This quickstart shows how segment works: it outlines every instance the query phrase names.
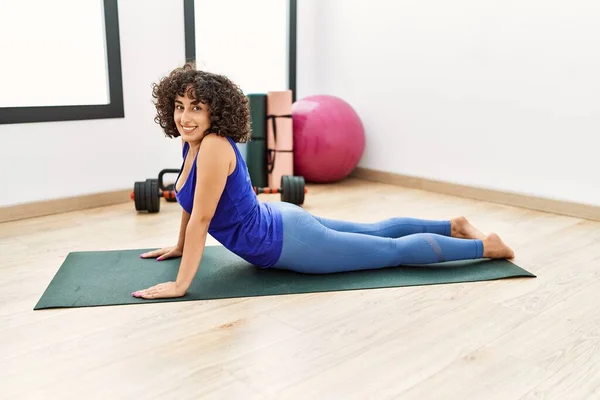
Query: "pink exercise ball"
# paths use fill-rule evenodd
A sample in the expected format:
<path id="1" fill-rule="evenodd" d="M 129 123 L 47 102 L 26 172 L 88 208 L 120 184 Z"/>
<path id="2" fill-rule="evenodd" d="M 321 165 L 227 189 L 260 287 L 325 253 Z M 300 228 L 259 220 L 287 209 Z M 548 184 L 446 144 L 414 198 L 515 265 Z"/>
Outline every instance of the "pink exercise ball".
<path id="1" fill-rule="evenodd" d="M 336 182 L 345 178 L 355 169 L 364 152 L 365 144 L 365 136 L 363 124 L 354 109 L 345 101 L 337 97 L 329 95 L 315 95 L 306 97 L 295 102 L 292 106 L 294 159 L 294 175 L 303 176 L 307 182 L 324 183 Z"/>

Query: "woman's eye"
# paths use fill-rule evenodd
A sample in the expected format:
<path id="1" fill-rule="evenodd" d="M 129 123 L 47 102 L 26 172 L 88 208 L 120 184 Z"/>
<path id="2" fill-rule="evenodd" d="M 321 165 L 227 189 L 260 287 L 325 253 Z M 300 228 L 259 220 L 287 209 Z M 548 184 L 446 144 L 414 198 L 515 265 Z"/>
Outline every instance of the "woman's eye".
<path id="1" fill-rule="evenodd" d="M 192 108 L 194 112 L 195 111 L 201 111 L 202 109 L 201 107 L 197 106 L 196 106 Z M 176 105 L 175 108 L 177 110 L 183 110 L 184 108 L 184 107 L 180 105 Z"/>

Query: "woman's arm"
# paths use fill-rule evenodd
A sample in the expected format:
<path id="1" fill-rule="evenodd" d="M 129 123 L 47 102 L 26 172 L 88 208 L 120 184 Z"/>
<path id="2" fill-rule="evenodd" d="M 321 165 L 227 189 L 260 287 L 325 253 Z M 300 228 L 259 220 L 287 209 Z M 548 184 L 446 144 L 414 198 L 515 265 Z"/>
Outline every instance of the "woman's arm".
<path id="1" fill-rule="evenodd" d="M 167 282 L 159 284 L 144 290 L 133 292 L 132 296 L 146 299 L 180 297 L 188 290 L 198 269 L 203 254 L 209 226 L 225 186 L 232 160 L 232 149 L 227 139 L 214 135 L 208 135 L 202 141 L 196 163 L 196 186 L 192 214 L 187 217 L 183 214 L 180 229 L 179 243 L 183 243 L 183 250 L 178 275 L 175 282 Z"/>
<path id="2" fill-rule="evenodd" d="M 182 213 L 180 225 L 179 235 L 176 246 L 171 247 L 167 247 L 148 252 L 141 254 L 141 258 L 157 258 L 157 260 L 164 260 L 170 258 L 176 257 L 180 257 L 183 251 L 185 240 L 185 234 L 186 228 L 190 218 L 190 214 L 183 210 L 182 209 Z M 182 148 L 182 153 L 185 146 L 185 142 L 182 138 L 181 142 Z"/>
<path id="3" fill-rule="evenodd" d="M 223 192 L 232 161 L 233 150 L 227 138 L 214 135 L 208 135 L 202 141 L 196 163 L 196 191 L 194 195 L 194 206 L 190 217 L 182 216 L 179 237 L 179 243 L 183 243 L 183 252 L 176 281 L 160 283 L 147 289 L 132 292 L 132 296 L 147 299 L 178 297 L 183 296 L 190 286 L 198 270 L 206 242 L 209 226 Z"/>
<path id="4" fill-rule="evenodd" d="M 231 145 L 226 138 L 215 135 L 208 135 L 202 141 L 196 163 L 196 186 L 192 213 L 185 229 L 185 237 L 182 257 L 176 283 L 177 288 L 184 293 L 190 286 L 201 261 L 208 233 L 208 229 L 225 186 L 231 163 Z"/>
<path id="5" fill-rule="evenodd" d="M 190 214 L 188 213 L 184 210 L 182 210 L 182 214 L 180 226 L 179 236 L 177 244 L 177 247 L 182 250 L 183 250 L 185 241 L 185 234 L 186 228 L 190 218 Z M 185 142 L 183 138 L 181 138 L 182 151 L 182 153 L 185 146 Z"/>
<path id="6" fill-rule="evenodd" d="M 184 210 L 182 210 L 182 213 L 180 226 L 179 235 L 177 243 L 177 247 L 182 250 L 184 249 L 185 239 L 187 226 L 190 219 L 190 214 L 188 213 Z"/>

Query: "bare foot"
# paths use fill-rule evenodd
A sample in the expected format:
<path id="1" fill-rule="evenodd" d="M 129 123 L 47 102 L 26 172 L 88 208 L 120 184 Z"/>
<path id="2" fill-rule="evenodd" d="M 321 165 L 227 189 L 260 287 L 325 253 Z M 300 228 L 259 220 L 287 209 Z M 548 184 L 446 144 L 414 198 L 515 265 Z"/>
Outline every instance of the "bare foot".
<path id="1" fill-rule="evenodd" d="M 480 231 L 473 226 L 464 216 L 460 216 L 451 220 L 451 237 L 470 239 L 484 239 L 485 235 Z"/>
<path id="2" fill-rule="evenodd" d="M 483 239 L 483 248 L 484 246 L 483 257 L 486 258 L 514 259 L 514 251 L 503 242 L 497 234 L 491 233 Z"/>

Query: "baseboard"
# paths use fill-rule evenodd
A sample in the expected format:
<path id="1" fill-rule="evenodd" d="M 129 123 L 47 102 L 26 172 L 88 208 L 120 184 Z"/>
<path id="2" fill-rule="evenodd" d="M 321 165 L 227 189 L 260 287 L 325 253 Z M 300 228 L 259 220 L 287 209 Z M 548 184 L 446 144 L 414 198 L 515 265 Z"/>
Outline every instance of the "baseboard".
<path id="1" fill-rule="evenodd" d="M 0 223 L 17 220 L 67 212 L 125 203 L 130 201 L 131 189 L 127 190 L 122 190 L 86 195 L 21 204 L 12 206 L 0 207 Z"/>
<path id="2" fill-rule="evenodd" d="M 422 178 L 418 178 L 399 174 L 358 167 L 352 172 L 351 177 L 371 181 L 397 185 L 410 188 L 418 189 L 478 200 L 558 214 L 597 221 L 600 221 L 600 206 L 558 200 L 521 194 L 481 188 Z"/>
<path id="3" fill-rule="evenodd" d="M 354 178 L 440 193 L 483 201 L 530 209 L 597 221 L 600 221 L 600 206 L 565 201 L 481 188 L 422 178 L 358 167 L 349 175 Z M 0 223 L 17 220 L 86 209 L 130 202 L 130 196 L 131 190 L 120 190 L 108 192 L 58 199 L 8 206 L 0 207 Z"/>

